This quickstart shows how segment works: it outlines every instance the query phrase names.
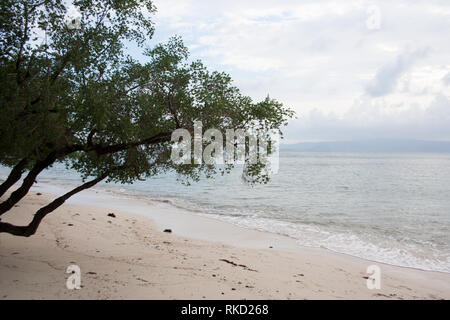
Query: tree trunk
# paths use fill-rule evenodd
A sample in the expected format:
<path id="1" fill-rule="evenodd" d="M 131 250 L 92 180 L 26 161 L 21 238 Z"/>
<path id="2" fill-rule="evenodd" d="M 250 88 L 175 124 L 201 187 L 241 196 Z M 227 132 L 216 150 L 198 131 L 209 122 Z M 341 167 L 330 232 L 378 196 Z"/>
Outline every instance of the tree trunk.
<path id="1" fill-rule="evenodd" d="M 29 160 L 26 158 L 24 158 L 12 169 L 8 177 L 0 186 L 0 197 L 4 195 L 7 190 L 18 181 L 19 181 L 22 175 L 25 170 L 26 165 L 27 165 Z"/>
<path id="2" fill-rule="evenodd" d="M 105 173 L 104 175 L 83 184 L 74 189 L 60 197 L 56 199 L 47 205 L 39 209 L 35 214 L 31 222 L 26 226 L 19 226 L 13 225 L 9 223 L 4 222 L 0 222 L 0 233 L 7 233 L 18 236 L 29 237 L 35 233 L 39 225 L 44 217 L 59 207 L 68 199 L 72 196 L 81 191 L 90 188 L 102 180 L 107 176 Z"/>
<path id="3" fill-rule="evenodd" d="M 138 146 L 158 143 L 166 141 L 170 141 L 171 136 L 171 132 L 161 132 L 151 137 L 133 142 L 107 146 L 97 145 L 91 146 L 89 149 L 82 145 L 72 145 L 62 149 L 53 151 L 42 161 L 37 161 L 23 181 L 22 185 L 18 189 L 11 193 L 10 197 L 6 200 L 0 203 L 0 216 L 8 211 L 26 195 L 33 184 L 37 176 L 46 168 L 55 162 L 58 157 L 65 156 L 73 152 L 80 151 L 92 151 L 96 152 L 98 156 L 117 152 L 129 149 L 130 148 Z"/>
<path id="4" fill-rule="evenodd" d="M 41 161 L 37 161 L 33 168 L 30 171 L 23 181 L 22 185 L 18 189 L 11 193 L 10 197 L 6 200 L 0 203 L 0 215 L 1 215 L 8 211 L 26 195 L 32 186 L 35 181 L 36 177 L 46 168 L 52 164 L 56 159 L 56 153 L 52 151 L 45 159 Z"/>

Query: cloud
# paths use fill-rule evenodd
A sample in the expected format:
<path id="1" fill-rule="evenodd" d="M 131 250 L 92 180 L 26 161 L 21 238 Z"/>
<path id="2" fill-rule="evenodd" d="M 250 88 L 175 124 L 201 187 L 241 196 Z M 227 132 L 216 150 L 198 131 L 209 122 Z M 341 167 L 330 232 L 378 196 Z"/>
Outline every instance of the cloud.
<path id="1" fill-rule="evenodd" d="M 221 1 L 195 0 L 154 0 L 158 9 L 155 41 L 163 41 L 175 34 L 180 34 L 191 49 L 192 57 L 202 59 L 208 67 L 230 73 L 236 84 L 243 92 L 256 100 L 264 98 L 268 94 L 296 110 L 297 114 L 307 117 L 308 121 L 297 124 L 310 126 L 312 131 L 290 130 L 286 139 L 321 139 L 328 140 L 344 136 L 356 136 L 362 131 L 376 135 L 397 135 L 395 129 L 385 129 L 383 122 L 394 124 L 395 117 L 400 117 L 402 130 L 411 129 L 411 135 L 417 135 L 416 125 L 438 96 L 448 97 L 447 93 L 450 82 L 450 44 L 446 30 L 450 30 L 450 2 L 437 0 L 417 0 L 412 7 L 408 1 L 352 0 L 341 2 L 329 0 L 281 0 L 277 1 L 261 0 L 256 6 L 254 1 L 237 0 Z M 368 28 L 368 20 L 374 11 L 368 8 L 377 7 L 381 23 L 376 30 Z M 420 133 L 425 137 L 431 136 L 423 129 Z M 331 128 L 336 125 L 337 135 Z M 371 129 L 363 130 L 369 124 Z M 444 108 L 440 108 L 438 112 L 444 112 Z M 324 132 L 318 129 L 325 126 Z"/>
<path id="2" fill-rule="evenodd" d="M 290 122 L 285 131 L 288 143 L 307 141 L 335 141 L 339 140 L 346 141 L 372 139 L 408 139 L 431 140 L 450 140 L 450 100 L 446 95 L 438 94 L 432 100 L 427 108 L 423 108 L 418 105 L 413 105 L 407 108 L 397 107 L 380 102 L 376 102 L 372 99 L 365 98 L 360 100 L 346 113 L 342 115 L 331 113 L 327 114 L 316 109 L 302 115 L 296 120 Z"/>
<path id="3" fill-rule="evenodd" d="M 450 72 L 448 73 L 442 78 L 442 82 L 447 86 L 449 86 L 450 84 Z"/>
<path id="4" fill-rule="evenodd" d="M 425 57 L 427 50 L 420 50 L 409 53 L 403 53 L 397 56 L 394 62 L 388 64 L 383 66 L 377 71 L 375 76 L 370 83 L 366 86 L 366 93 L 373 97 L 383 96 L 392 92 L 397 84 L 398 80 L 402 74 L 409 70 L 416 61 L 421 58 Z"/>

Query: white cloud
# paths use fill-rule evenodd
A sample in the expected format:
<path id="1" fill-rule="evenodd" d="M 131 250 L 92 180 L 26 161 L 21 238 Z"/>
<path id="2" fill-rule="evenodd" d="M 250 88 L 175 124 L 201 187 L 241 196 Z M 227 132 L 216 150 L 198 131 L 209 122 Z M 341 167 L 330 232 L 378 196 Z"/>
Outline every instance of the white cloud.
<path id="1" fill-rule="evenodd" d="M 383 66 L 378 70 L 374 78 L 368 85 L 365 92 L 374 97 L 382 96 L 390 93 L 394 90 L 398 80 L 403 73 L 409 70 L 414 63 L 419 59 L 424 57 L 426 53 L 426 50 L 422 50 L 409 53 L 405 53 L 401 54 L 396 58 L 394 62 Z"/>
<path id="2" fill-rule="evenodd" d="M 449 86 L 450 84 L 450 72 L 446 74 L 442 79 L 443 83 L 447 86 Z"/>
<path id="3" fill-rule="evenodd" d="M 343 115 L 339 115 L 332 113 L 324 113 L 317 109 L 301 115 L 298 119 L 292 121 L 286 130 L 287 143 L 291 143 L 307 141 L 336 140 L 385 139 L 389 138 L 400 139 L 450 140 L 450 99 L 446 96 L 439 94 L 434 97 L 426 108 L 414 104 L 405 108 L 400 105 L 395 106 L 386 104 L 383 100 L 375 101 L 371 99 L 363 98 L 359 100 Z"/>
<path id="4" fill-rule="evenodd" d="M 329 119 L 338 120 L 340 130 L 356 130 L 353 121 L 365 120 L 360 125 L 366 125 L 369 113 L 373 126 L 373 134 L 396 136 L 396 130 L 378 131 L 374 128 L 382 129 L 382 121 L 392 123 L 397 116 L 410 123 L 401 127 L 414 129 L 421 117 L 428 116 L 427 110 L 432 109 L 438 96 L 446 97 L 450 81 L 450 44 L 447 33 L 450 28 L 450 2 L 417 0 L 413 3 L 407 0 L 392 1 L 358 0 L 339 2 L 327 0 L 321 1 L 306 0 L 254 1 L 231 0 L 227 1 L 185 0 L 154 0 L 158 10 L 156 36 L 157 40 L 163 40 L 174 34 L 180 34 L 189 46 L 195 58 L 201 58 L 209 67 L 229 72 L 243 92 L 257 99 L 265 97 L 267 93 L 292 107 L 301 115 L 312 115 L 308 119 L 320 122 Z M 379 30 L 367 28 L 371 5 L 379 8 L 381 22 Z M 326 129 L 323 134 L 317 130 L 318 125 L 311 127 L 310 139 L 328 139 L 339 136 Z M 305 136 L 305 128 L 294 128 L 304 122 L 293 122 L 287 138 L 294 140 Z M 421 130 L 421 135 L 425 138 L 437 135 Z M 437 109 L 443 113 L 444 108 Z"/>

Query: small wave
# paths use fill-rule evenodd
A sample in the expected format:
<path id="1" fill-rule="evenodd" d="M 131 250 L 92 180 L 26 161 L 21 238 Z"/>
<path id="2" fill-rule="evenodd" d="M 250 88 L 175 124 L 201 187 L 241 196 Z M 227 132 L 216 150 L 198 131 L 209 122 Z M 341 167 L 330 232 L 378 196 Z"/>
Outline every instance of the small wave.
<path id="1" fill-rule="evenodd" d="M 426 252 L 417 246 L 412 246 L 409 248 L 395 247 L 397 243 L 391 240 L 377 244 L 363 239 L 359 236 L 351 233 L 337 233 L 324 230 L 317 226 L 286 222 L 271 219 L 250 217 L 245 214 L 239 217 L 222 215 L 206 214 L 202 214 L 204 215 L 234 224 L 238 226 L 250 229 L 277 234 L 295 239 L 298 244 L 305 247 L 325 248 L 338 253 L 342 253 L 377 262 L 400 266 L 432 271 L 436 271 L 450 273 L 450 255 L 438 251 L 431 248 Z"/>
<path id="2" fill-rule="evenodd" d="M 450 272 L 450 253 L 448 249 L 448 237 L 441 236 L 443 228 L 426 238 L 419 237 L 426 232 L 424 228 L 419 231 L 405 229 L 403 233 L 398 230 L 394 230 L 396 220 L 389 220 L 389 233 L 384 225 L 370 225 L 365 229 L 360 230 L 353 228 L 354 224 L 348 222 L 352 216 L 340 213 L 337 199 L 330 200 L 324 214 L 318 211 L 309 213 L 308 209 L 317 205 L 321 206 L 326 196 L 321 195 L 318 201 L 307 206 L 303 203 L 299 203 L 296 209 L 303 205 L 305 209 L 297 210 L 301 215 L 291 215 L 292 207 L 286 206 L 288 203 L 295 202 L 293 198 L 282 198 L 276 206 L 271 202 L 263 202 L 264 198 L 260 196 L 249 195 L 249 201 L 241 201 L 247 197 L 241 197 L 240 201 L 214 201 L 195 192 L 184 194 L 178 190 L 178 195 L 169 188 L 160 194 L 153 194 L 146 191 L 147 187 L 139 189 L 132 186 L 113 186 L 104 184 L 96 186 L 93 190 L 99 192 L 106 192 L 111 195 L 123 199 L 138 199 L 163 203 L 198 214 L 214 218 L 234 224 L 241 227 L 283 235 L 296 240 L 299 245 L 309 247 L 324 247 L 330 250 L 378 262 L 433 271 Z M 56 186 L 66 188 L 72 188 L 77 183 L 76 179 L 64 179 L 57 177 L 45 177 L 39 180 L 38 186 Z M 429 231 L 435 229 L 435 225 L 426 224 Z M 312 219 L 304 218 L 304 214 L 309 215 Z M 440 212 L 448 207 L 441 207 Z M 316 193 L 306 193 L 306 195 L 313 195 Z M 361 207 L 364 212 L 367 207 Z M 392 217 L 384 215 L 385 219 Z M 363 214 L 356 217 L 363 218 Z M 437 197 L 435 192 L 432 197 Z M 172 194 L 176 196 L 167 196 Z"/>

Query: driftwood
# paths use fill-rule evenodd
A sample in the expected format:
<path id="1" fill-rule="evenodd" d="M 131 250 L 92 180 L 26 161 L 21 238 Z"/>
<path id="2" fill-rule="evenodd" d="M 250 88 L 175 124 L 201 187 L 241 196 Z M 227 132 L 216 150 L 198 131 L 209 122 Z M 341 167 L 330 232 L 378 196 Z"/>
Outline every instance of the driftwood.
<path id="1" fill-rule="evenodd" d="M 246 270 L 250 271 L 257 272 L 257 270 L 252 269 L 243 264 L 238 264 L 234 262 L 227 259 L 218 259 L 221 261 L 231 264 L 231 265 L 241 267 L 245 269 Z"/>

